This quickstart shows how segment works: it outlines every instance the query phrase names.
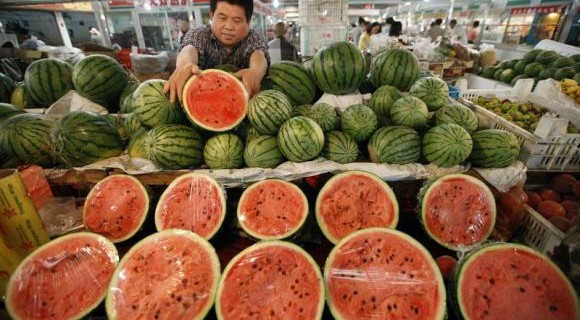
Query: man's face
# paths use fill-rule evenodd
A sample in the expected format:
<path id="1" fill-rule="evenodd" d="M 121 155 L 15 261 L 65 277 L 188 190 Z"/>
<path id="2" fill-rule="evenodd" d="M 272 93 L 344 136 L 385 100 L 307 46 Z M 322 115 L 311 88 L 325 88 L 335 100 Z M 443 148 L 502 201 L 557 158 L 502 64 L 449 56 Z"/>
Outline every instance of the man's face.
<path id="1" fill-rule="evenodd" d="M 452 21 L 454 22 L 450 22 L 450 27 L 453 28 L 456 26 L 456 22 Z"/>
<path id="2" fill-rule="evenodd" d="M 237 44 L 247 36 L 249 32 L 249 22 L 246 18 L 244 9 L 240 6 L 236 5 L 232 5 L 223 1 L 218 1 L 216 7 L 215 12 L 209 14 L 212 21 L 211 27 L 213 33 L 224 46 L 230 48 Z"/>

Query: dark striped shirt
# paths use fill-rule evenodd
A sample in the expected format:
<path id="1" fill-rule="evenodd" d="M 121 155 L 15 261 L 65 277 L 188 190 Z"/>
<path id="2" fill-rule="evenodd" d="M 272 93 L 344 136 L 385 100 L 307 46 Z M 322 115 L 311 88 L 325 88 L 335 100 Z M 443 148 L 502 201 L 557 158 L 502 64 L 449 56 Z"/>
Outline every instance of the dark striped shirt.
<path id="1" fill-rule="evenodd" d="M 193 29 L 187 32 L 183 39 L 182 48 L 188 45 L 194 46 L 198 53 L 198 67 L 202 70 L 225 64 L 231 64 L 236 66 L 241 69 L 249 68 L 251 55 L 257 50 L 263 50 L 269 65 L 270 60 L 268 53 L 268 48 L 264 39 L 258 34 L 254 30 L 250 30 L 247 36 L 239 43 L 235 45 L 230 54 L 213 33 L 210 26 Z"/>

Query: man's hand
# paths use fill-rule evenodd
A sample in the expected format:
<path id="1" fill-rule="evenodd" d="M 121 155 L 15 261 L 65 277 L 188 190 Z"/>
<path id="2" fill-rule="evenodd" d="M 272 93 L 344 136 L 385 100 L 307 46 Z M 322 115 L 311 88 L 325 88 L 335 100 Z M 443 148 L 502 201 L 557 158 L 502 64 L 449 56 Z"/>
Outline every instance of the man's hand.
<path id="1" fill-rule="evenodd" d="M 176 94 L 179 101 L 181 102 L 182 98 L 182 91 L 186 81 L 188 80 L 191 75 L 196 75 L 200 73 L 199 67 L 195 64 L 188 63 L 181 67 L 182 68 L 177 68 L 174 73 L 173 73 L 164 87 L 164 93 L 169 92 L 170 100 L 171 104 L 174 104 L 176 99 Z"/>
<path id="2" fill-rule="evenodd" d="M 250 97 L 256 94 L 260 91 L 262 76 L 263 78 L 262 72 L 254 70 L 250 68 L 242 69 L 233 75 L 240 79 L 246 88 L 248 92 Z"/>

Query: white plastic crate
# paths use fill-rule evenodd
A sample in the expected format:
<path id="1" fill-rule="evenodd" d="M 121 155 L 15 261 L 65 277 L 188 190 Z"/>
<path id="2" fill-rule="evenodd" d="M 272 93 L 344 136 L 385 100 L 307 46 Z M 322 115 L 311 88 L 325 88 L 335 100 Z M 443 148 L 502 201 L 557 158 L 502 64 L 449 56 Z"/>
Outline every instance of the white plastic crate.
<path id="1" fill-rule="evenodd" d="M 312 56 L 321 48 L 337 41 L 347 41 L 348 31 L 346 26 L 338 25 L 334 26 L 317 26 L 301 27 L 300 32 L 300 36 L 301 52 L 303 56 Z"/>
<path id="2" fill-rule="evenodd" d="M 565 236 L 564 233 L 553 225 L 536 211 L 527 205 L 525 205 L 525 209 L 526 213 L 524 217 L 522 226 L 523 234 L 523 240 L 525 244 L 536 249 L 545 254 L 553 252 L 554 248 L 560 245 Z"/>
<path id="3" fill-rule="evenodd" d="M 519 159 L 530 169 L 558 170 L 563 171 L 575 171 L 580 170 L 580 134 L 571 134 L 565 133 L 566 126 L 561 122 L 566 120 L 547 116 L 543 117 L 535 133 L 544 132 L 541 136 L 530 132 L 508 121 L 496 114 L 474 103 L 477 98 L 494 96 L 500 99 L 508 99 L 521 102 L 529 101 L 534 103 L 533 97 L 530 93 L 533 82 L 520 80 L 513 89 L 467 90 L 460 93 L 460 101 L 472 109 L 477 115 L 480 128 L 494 128 L 511 132 L 520 141 L 521 147 Z M 544 104 L 539 104 L 550 110 L 558 109 Z M 558 134 L 552 134 L 557 130 L 563 131 Z"/>
<path id="4" fill-rule="evenodd" d="M 318 26 L 330 24 L 338 24 L 346 26 L 349 24 L 348 17 L 348 0 L 337 0 L 333 1 L 327 0 L 299 0 L 299 23 L 301 27 L 308 26 Z"/>

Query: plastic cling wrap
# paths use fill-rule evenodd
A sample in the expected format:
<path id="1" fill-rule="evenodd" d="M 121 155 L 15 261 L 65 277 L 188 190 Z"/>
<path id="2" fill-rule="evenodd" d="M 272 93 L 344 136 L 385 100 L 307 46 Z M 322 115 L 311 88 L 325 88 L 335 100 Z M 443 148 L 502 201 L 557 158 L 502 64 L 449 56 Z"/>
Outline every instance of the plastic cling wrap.
<path id="1" fill-rule="evenodd" d="M 13 319 L 42 320 L 57 320 L 82 318 L 98 305 L 103 299 L 119 258 L 117 251 L 113 244 L 102 236 L 90 233 L 82 232 L 61 237 L 46 244 L 28 256 L 19 266 L 10 279 L 7 289 L 6 305 L 8 312 Z"/>
<path id="2" fill-rule="evenodd" d="M 295 320 L 320 319 L 324 305 L 324 288 L 319 268 L 312 258 L 301 248 L 293 244 L 280 241 L 269 241 L 255 244 L 243 251 L 230 261 L 224 272 L 219 284 L 216 300 L 216 312 L 219 319 L 227 320 L 250 319 L 291 319 Z"/>
<path id="3" fill-rule="evenodd" d="M 240 199 L 237 211 L 238 220 L 243 230 L 251 236 L 258 239 L 265 240 L 274 240 L 287 238 L 292 236 L 299 231 L 306 220 L 309 208 L 307 199 L 303 192 L 296 185 L 282 180 L 272 179 L 255 183 L 245 190 Z"/>
<path id="4" fill-rule="evenodd" d="M 496 208 L 494 196 L 488 187 L 481 181 L 471 176 L 462 174 L 451 174 L 430 182 L 422 189 L 419 195 L 419 211 L 420 219 L 428 235 L 434 240 L 443 246 L 456 251 L 467 251 L 487 240 L 493 230 L 496 220 Z"/>
<path id="5" fill-rule="evenodd" d="M 218 282 L 220 275 L 220 266 L 217 254 L 212 246 L 203 238 L 189 231 L 173 229 L 154 234 L 140 241 L 123 257 L 112 279 L 106 302 L 107 313 L 110 319 L 165 319 L 169 320 L 178 319 L 204 319 L 213 304 Z"/>
<path id="6" fill-rule="evenodd" d="M 157 204 L 155 215 L 155 223 L 158 231 L 174 228 L 183 229 L 192 231 L 209 240 L 220 228 L 224 220 L 226 212 L 226 194 L 224 189 L 212 178 L 206 175 L 197 173 L 188 173 L 179 177 L 172 182 L 163 193 Z"/>
<path id="7" fill-rule="evenodd" d="M 428 251 L 419 243 L 409 236 L 398 231 L 382 228 L 370 228 L 353 233 L 339 242 L 331 252 L 325 266 L 324 271 L 328 304 L 333 315 L 337 319 L 415 319 L 420 320 L 443 319 L 446 312 L 446 295 L 442 277 L 436 264 Z"/>
<path id="8" fill-rule="evenodd" d="M 0 300 L 4 300 L 5 296 L 6 287 L 11 274 L 17 267 L 21 261 L 22 257 L 19 253 L 12 249 L 8 247 L 1 236 L 0 237 Z M 0 229 L 0 234 L 3 232 Z"/>

